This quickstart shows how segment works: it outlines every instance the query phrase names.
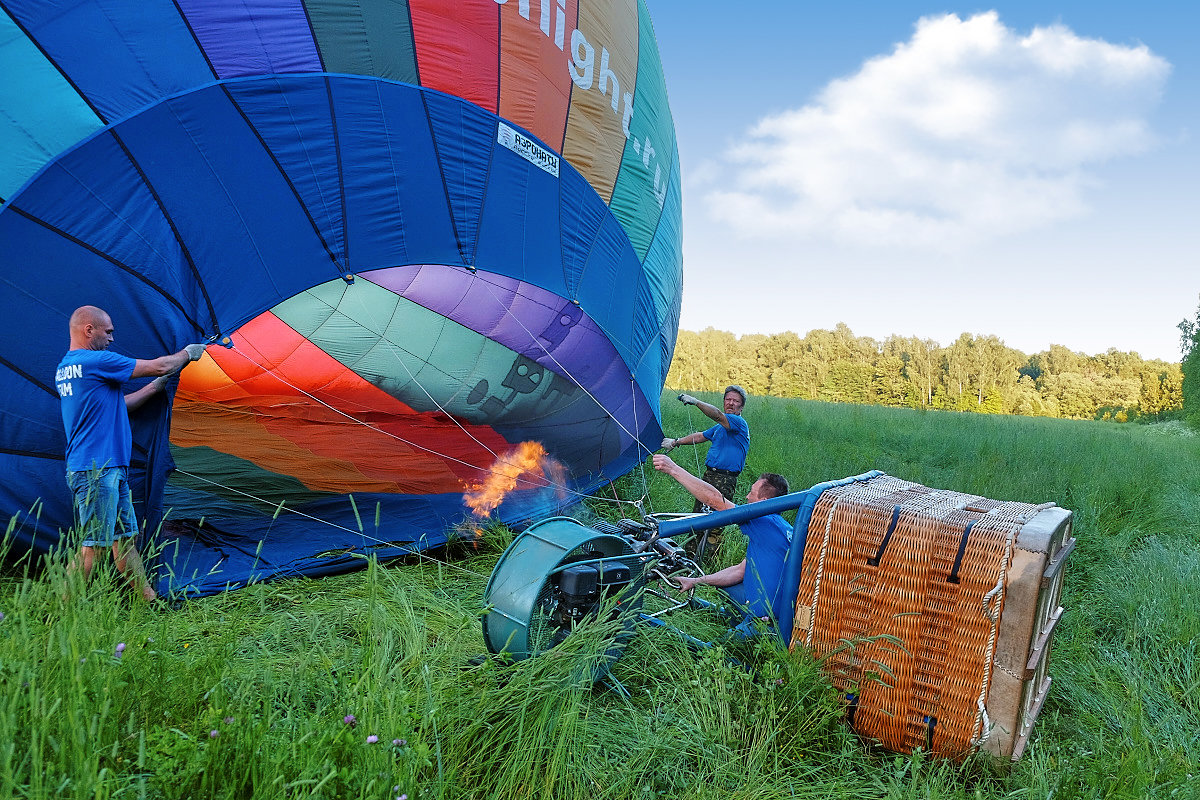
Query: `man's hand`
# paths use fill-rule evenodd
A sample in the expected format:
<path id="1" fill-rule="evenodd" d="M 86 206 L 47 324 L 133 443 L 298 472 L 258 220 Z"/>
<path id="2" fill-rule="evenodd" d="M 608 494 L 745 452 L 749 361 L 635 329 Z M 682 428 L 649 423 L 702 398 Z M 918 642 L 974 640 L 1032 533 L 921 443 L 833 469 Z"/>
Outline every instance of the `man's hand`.
<path id="1" fill-rule="evenodd" d="M 665 452 L 671 451 L 676 445 L 677 440 L 669 437 L 663 439 L 659 448 Z"/>
<path id="2" fill-rule="evenodd" d="M 699 403 L 698 399 L 690 395 L 686 394 L 681 394 L 678 396 L 678 400 L 686 405 L 696 405 Z"/>
<path id="3" fill-rule="evenodd" d="M 657 470 L 671 475 L 677 469 L 677 465 L 669 456 L 662 454 L 655 454 L 652 458 L 653 467 Z"/>
<path id="4" fill-rule="evenodd" d="M 192 362 L 198 361 L 203 355 L 206 349 L 206 345 L 201 343 L 188 344 L 184 349 L 187 352 L 189 360 Z"/>
<path id="5" fill-rule="evenodd" d="M 674 579 L 682 591 L 687 592 L 691 591 L 700 583 L 700 579 L 691 577 L 679 576 Z"/>

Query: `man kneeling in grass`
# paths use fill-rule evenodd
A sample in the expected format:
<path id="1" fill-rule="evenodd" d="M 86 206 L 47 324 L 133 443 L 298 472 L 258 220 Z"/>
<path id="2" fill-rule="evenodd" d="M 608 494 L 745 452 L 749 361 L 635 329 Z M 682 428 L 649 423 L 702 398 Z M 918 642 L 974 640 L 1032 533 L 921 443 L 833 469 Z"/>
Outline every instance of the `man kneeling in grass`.
<path id="1" fill-rule="evenodd" d="M 750 616 L 765 619 L 769 618 L 782 576 L 783 565 L 790 545 L 792 525 L 779 514 L 770 514 L 742 522 L 739 526 L 748 539 L 746 558 L 737 564 L 696 578 L 682 577 L 675 579 L 684 591 L 692 591 L 698 583 L 719 587 Z M 724 497 L 718 490 L 681 467 L 665 454 L 652 456 L 655 469 L 672 477 L 695 498 L 716 511 L 734 508 L 736 504 Z M 764 473 L 754 482 L 745 499 L 751 503 L 787 494 L 790 488 L 786 479 L 774 473 Z"/>

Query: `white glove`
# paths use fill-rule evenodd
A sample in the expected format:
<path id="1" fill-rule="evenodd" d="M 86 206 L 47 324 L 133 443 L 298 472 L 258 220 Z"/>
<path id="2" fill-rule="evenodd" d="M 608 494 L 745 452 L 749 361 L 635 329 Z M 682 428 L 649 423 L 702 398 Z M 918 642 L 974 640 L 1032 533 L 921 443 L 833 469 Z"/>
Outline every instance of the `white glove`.
<path id="1" fill-rule="evenodd" d="M 670 438 L 669 437 L 663 439 L 660 447 L 664 452 L 668 452 L 673 449 L 676 445 L 676 439 Z"/>
<path id="2" fill-rule="evenodd" d="M 194 362 L 200 359 L 206 351 L 206 345 L 201 343 L 188 344 L 184 349 L 187 353 L 190 361 Z"/>
<path id="3" fill-rule="evenodd" d="M 690 395 L 686 394 L 680 394 L 678 397 L 679 401 L 687 405 L 698 405 L 698 399 Z"/>

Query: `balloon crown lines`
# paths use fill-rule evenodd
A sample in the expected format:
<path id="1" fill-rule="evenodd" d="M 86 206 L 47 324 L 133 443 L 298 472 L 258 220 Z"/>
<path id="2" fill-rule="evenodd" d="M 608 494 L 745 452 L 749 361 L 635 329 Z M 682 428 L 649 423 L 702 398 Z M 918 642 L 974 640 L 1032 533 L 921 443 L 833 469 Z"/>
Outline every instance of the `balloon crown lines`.
<path id="1" fill-rule="evenodd" d="M 632 139 L 630 126 L 634 111 L 632 92 L 621 93 L 620 80 L 614 69 L 610 67 L 610 51 L 601 45 L 598 75 L 596 68 L 596 48 L 578 28 L 573 28 L 570 37 L 570 58 L 567 62 L 567 68 L 574 83 L 582 90 L 596 89 L 602 95 L 611 96 L 610 107 L 621 118 L 622 130 L 626 139 Z M 540 29 L 547 37 L 551 37 L 558 48 L 565 51 L 566 35 L 566 0 L 538 0 L 540 14 L 538 22 Z M 665 201 L 667 184 L 662 172 L 662 166 L 656 160 L 657 153 L 648 135 L 640 139 L 633 139 L 632 146 L 641 159 L 643 168 L 649 173 L 653 160 L 653 193 L 660 211 Z M 520 16 L 531 23 L 531 0 L 517 0 L 517 9 Z M 510 0 L 494 0 L 499 5 L 506 5 Z M 500 141 L 506 146 L 512 147 L 509 141 Z M 534 161 L 526 152 L 518 151 L 527 157 Z"/>

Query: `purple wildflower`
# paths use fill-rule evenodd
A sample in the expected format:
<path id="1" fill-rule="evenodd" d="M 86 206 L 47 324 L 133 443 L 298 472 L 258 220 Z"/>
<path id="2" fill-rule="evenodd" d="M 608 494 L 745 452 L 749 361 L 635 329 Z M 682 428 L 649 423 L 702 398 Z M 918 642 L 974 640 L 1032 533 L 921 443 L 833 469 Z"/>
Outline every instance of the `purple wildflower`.
<path id="1" fill-rule="evenodd" d="M 366 741 L 369 745 L 378 742 L 378 736 L 373 734 L 366 737 Z"/>
<path id="2" fill-rule="evenodd" d="M 210 731 L 209 736 L 213 739 L 217 738 L 219 735 L 219 731 L 215 729 L 211 730 Z"/>
<path id="3" fill-rule="evenodd" d="M 407 743 L 406 739 L 398 738 L 392 740 L 392 744 L 397 747 L 404 747 Z"/>
<path id="4" fill-rule="evenodd" d="M 223 719 L 224 724 L 229 725 L 233 724 L 235 722 L 235 718 L 231 716 L 228 716 Z"/>
<path id="5" fill-rule="evenodd" d="M 343 723 L 353 728 L 356 726 L 357 722 L 355 715 L 351 714 L 347 714 L 343 719 Z"/>
<path id="6" fill-rule="evenodd" d="M 121 658 L 126 646 L 124 642 L 116 644 L 115 653 L 115 658 Z"/>

